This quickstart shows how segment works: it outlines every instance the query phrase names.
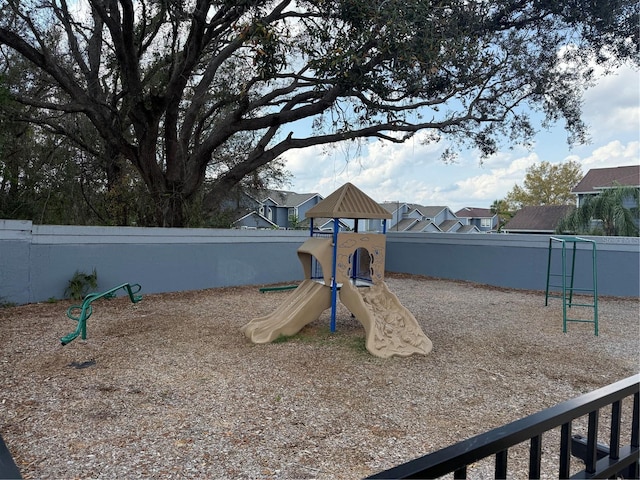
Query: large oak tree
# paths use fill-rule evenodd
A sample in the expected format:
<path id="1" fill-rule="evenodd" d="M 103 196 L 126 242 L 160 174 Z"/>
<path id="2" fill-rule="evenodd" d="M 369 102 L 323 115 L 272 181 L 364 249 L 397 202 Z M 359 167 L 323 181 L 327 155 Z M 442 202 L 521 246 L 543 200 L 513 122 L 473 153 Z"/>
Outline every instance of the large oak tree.
<path id="1" fill-rule="evenodd" d="M 113 162 L 110 172 L 117 176 L 123 160 L 131 163 L 141 175 L 155 204 L 157 225 L 182 226 L 185 212 L 203 185 L 207 169 L 216 171 L 210 204 L 251 173 L 291 149 L 361 138 L 378 138 L 400 143 L 422 129 L 479 148 L 484 155 L 494 153 L 502 141 L 528 141 L 536 129 L 527 112 L 541 110 L 549 123 L 564 119 L 571 140 L 581 141 L 585 131 L 580 118 L 581 91 L 593 78 L 592 61 L 608 69 L 623 61 L 638 62 L 638 9 L 636 1 L 620 0 L 582 1 L 570 0 L 245 0 L 0 0 L 0 46 L 4 60 L 19 55 L 34 64 L 11 94 L 34 114 L 28 120 L 83 143 L 73 126 L 90 122 L 100 136 L 105 157 Z M 238 137 L 251 138 L 250 149 L 229 166 L 216 167 L 217 154 Z"/>

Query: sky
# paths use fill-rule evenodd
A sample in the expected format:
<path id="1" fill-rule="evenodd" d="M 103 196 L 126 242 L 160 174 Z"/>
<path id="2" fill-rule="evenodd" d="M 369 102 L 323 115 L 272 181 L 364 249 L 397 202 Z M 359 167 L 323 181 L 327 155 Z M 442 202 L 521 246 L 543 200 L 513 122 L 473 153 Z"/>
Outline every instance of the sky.
<path id="1" fill-rule="evenodd" d="M 454 212 L 464 207 L 489 208 L 494 200 L 501 199 L 517 184 L 522 186 L 528 167 L 546 160 L 554 164 L 572 160 L 579 161 L 584 175 L 589 169 L 633 165 L 640 163 L 640 73 L 629 68 L 623 68 L 614 76 L 605 77 L 584 93 L 583 119 L 589 126 L 590 140 L 588 144 L 570 147 L 562 123 L 549 130 L 542 130 L 536 135 L 533 147 L 528 149 L 518 146 L 502 151 L 481 162 L 479 156 L 471 151 L 465 151 L 454 164 L 444 164 L 440 156 L 447 142 L 422 146 L 420 133 L 403 144 L 374 141 L 359 149 L 353 145 L 339 144 L 335 148 L 317 147 L 289 151 L 284 156 L 286 168 L 293 176 L 291 183 L 282 188 L 300 193 L 320 193 L 324 198 L 348 181 L 352 183 L 378 202 L 406 202 L 429 206 L 449 206 Z"/>

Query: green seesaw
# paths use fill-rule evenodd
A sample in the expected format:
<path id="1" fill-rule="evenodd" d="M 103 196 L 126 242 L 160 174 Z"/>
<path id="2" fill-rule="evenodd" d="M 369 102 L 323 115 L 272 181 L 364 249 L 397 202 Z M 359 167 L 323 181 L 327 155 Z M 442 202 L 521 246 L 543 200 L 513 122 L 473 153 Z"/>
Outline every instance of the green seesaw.
<path id="1" fill-rule="evenodd" d="M 69 307 L 67 311 L 67 316 L 71 319 L 77 321 L 78 325 L 75 331 L 61 338 L 62 345 L 68 344 L 80 335 L 84 341 L 86 338 L 86 321 L 91 315 L 93 311 L 91 304 L 96 300 L 103 298 L 110 299 L 115 297 L 118 290 L 122 289 L 126 290 L 132 302 L 136 303 L 142 300 L 142 295 L 136 295 L 141 289 L 140 284 L 132 284 L 126 283 L 112 288 L 102 293 L 91 293 L 85 296 L 82 305 Z M 74 315 L 79 311 L 79 316 Z"/>

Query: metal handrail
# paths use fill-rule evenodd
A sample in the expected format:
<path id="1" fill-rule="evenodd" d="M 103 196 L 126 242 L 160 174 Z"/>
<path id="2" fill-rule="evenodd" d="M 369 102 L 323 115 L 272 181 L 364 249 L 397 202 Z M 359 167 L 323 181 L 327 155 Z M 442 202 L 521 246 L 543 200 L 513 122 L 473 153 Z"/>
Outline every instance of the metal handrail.
<path id="1" fill-rule="evenodd" d="M 589 414 L 586 469 L 571 478 L 608 478 L 622 471 L 632 471 L 632 478 L 638 478 L 638 463 L 640 458 L 638 426 L 639 420 L 640 374 L 628 378 L 529 416 L 473 437 L 432 453 L 368 477 L 368 479 L 435 478 L 454 472 L 455 478 L 466 478 L 466 466 L 495 454 L 495 478 L 506 478 L 507 452 L 509 448 L 530 439 L 529 478 L 539 478 L 542 447 L 542 433 L 561 426 L 561 446 L 559 472 L 558 478 L 569 478 L 570 469 L 571 421 Z M 612 404 L 610 453 L 598 461 L 597 454 L 597 416 L 599 409 Z M 620 446 L 620 408 L 622 399 L 634 396 L 632 427 L 630 446 Z"/>
<path id="2" fill-rule="evenodd" d="M 86 337 L 86 322 L 93 312 L 92 303 L 96 300 L 103 298 L 110 299 L 115 297 L 118 290 L 123 289 L 127 291 L 129 297 L 134 304 L 142 300 L 142 295 L 136 295 L 141 289 L 140 284 L 133 284 L 125 283 L 100 293 L 91 293 L 85 296 L 82 305 L 71 306 L 67 310 L 67 317 L 78 322 L 77 327 L 75 331 L 61 338 L 62 345 L 66 345 L 79 336 L 84 340 Z M 75 311 L 80 311 L 79 315 L 74 315 Z"/>

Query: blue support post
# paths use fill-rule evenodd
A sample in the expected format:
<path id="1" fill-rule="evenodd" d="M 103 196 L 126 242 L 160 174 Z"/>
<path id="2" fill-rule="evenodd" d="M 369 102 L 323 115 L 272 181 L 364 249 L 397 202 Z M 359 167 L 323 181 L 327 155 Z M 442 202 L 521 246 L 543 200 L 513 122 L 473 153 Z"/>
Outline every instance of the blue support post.
<path id="1" fill-rule="evenodd" d="M 359 261 L 358 248 L 352 253 L 351 268 L 351 273 L 350 277 L 354 285 L 356 285 L 357 280 L 359 272 Z M 357 233 L 358 231 L 358 219 L 354 219 L 354 232 Z"/>
<path id="2" fill-rule="evenodd" d="M 336 321 L 337 299 L 337 283 L 336 279 L 337 265 L 337 244 L 339 224 L 339 219 L 335 217 L 333 228 L 333 248 L 332 271 L 331 286 L 332 290 L 331 303 L 331 313 L 330 330 L 332 333 L 336 331 Z"/>

